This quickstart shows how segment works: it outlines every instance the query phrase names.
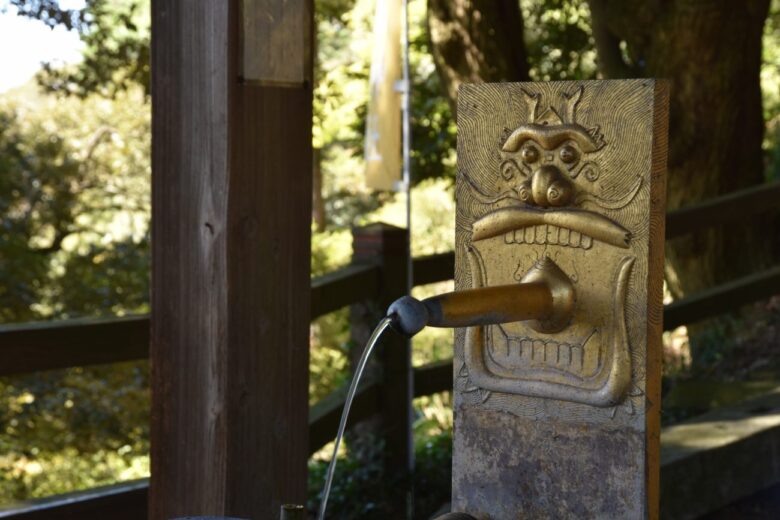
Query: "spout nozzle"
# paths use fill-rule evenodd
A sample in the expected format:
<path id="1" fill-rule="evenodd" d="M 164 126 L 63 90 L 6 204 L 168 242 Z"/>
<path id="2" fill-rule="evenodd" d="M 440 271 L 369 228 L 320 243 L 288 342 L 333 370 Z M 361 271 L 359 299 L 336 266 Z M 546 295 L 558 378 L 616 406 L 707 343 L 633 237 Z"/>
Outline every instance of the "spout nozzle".
<path id="1" fill-rule="evenodd" d="M 411 337 L 417 334 L 428 324 L 429 318 L 429 314 L 428 310 L 423 302 L 410 296 L 403 296 L 391 304 L 388 309 L 387 315 L 393 317 L 392 325 L 393 329 L 407 337 Z"/>

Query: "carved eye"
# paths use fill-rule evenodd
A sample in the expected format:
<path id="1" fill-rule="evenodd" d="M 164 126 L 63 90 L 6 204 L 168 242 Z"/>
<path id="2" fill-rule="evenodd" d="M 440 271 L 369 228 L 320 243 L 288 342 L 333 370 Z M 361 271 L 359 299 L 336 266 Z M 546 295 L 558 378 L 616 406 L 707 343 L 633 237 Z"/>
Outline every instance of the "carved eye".
<path id="1" fill-rule="evenodd" d="M 527 163 L 532 163 L 536 162 L 539 158 L 539 151 L 535 146 L 531 145 L 527 145 L 522 149 L 521 154 L 523 161 Z"/>
<path id="2" fill-rule="evenodd" d="M 575 163 L 579 159 L 579 155 L 577 151 L 573 146 L 569 145 L 565 145 L 560 149 L 559 154 L 560 158 L 564 163 L 569 164 Z"/>

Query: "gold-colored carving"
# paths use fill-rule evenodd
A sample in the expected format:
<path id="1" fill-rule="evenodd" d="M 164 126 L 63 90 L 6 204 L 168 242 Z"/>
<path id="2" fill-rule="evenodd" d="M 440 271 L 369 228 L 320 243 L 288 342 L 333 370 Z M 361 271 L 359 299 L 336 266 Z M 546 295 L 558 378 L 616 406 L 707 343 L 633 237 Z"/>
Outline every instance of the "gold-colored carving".
<path id="1" fill-rule="evenodd" d="M 610 172 L 599 164 L 599 153 L 609 146 L 597 125 L 588 128 L 577 122 L 577 108 L 585 90 L 581 87 L 563 95 L 563 103 L 558 107 L 550 106 L 539 114 L 541 95 L 522 91 L 530 118 L 511 131 L 500 146 L 501 160 L 496 178 L 501 195 L 491 198 L 471 179 L 467 179 L 477 198 L 493 207 L 472 222 L 470 240 L 466 248 L 474 290 L 518 281 L 525 283 L 543 280 L 552 290 L 556 313 L 542 320 L 469 327 L 465 337 L 464 359 L 472 385 L 485 390 L 589 404 L 598 407 L 610 407 L 620 403 L 630 387 L 632 370 L 629 340 L 625 320 L 626 293 L 635 258 L 620 252 L 631 248 L 632 232 L 604 212 L 627 207 L 642 187 L 640 176 L 625 194 L 610 198 L 594 193 L 593 183 L 608 181 Z M 577 270 L 588 273 L 578 278 Z"/>
<path id="2" fill-rule="evenodd" d="M 570 284 L 574 299 L 567 319 L 552 325 L 530 321 L 477 325 L 455 330 L 454 362 L 453 509 L 480 518 L 657 518 L 663 251 L 666 143 L 668 90 L 662 82 L 647 80 L 482 84 L 461 86 L 458 103 L 458 156 L 455 282 L 456 291 L 534 282 L 542 271 Z M 595 469 L 605 476 L 599 479 L 578 478 Z"/>

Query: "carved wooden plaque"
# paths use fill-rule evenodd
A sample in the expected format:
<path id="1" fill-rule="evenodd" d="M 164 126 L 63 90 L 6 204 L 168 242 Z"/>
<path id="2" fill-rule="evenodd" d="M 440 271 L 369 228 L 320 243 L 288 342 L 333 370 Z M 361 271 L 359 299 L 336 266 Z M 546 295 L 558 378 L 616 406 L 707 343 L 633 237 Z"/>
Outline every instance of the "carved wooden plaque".
<path id="1" fill-rule="evenodd" d="M 576 301 L 573 317 L 568 323 L 523 322 L 457 330 L 454 367 L 455 419 L 453 474 L 453 511 L 467 512 L 480 519 L 551 518 L 649 518 L 657 517 L 663 250 L 668 97 L 666 83 L 648 80 L 462 85 L 459 96 L 456 258 L 456 290 L 529 281 L 540 268 L 557 267 L 574 284 Z"/>

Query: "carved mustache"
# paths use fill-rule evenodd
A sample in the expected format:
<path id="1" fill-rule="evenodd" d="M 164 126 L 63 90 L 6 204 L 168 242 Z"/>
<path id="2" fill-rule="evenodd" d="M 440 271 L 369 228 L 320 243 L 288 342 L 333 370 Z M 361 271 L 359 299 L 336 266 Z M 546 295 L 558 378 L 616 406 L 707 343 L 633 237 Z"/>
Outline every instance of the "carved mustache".
<path id="1" fill-rule="evenodd" d="M 544 210 L 529 206 L 525 207 L 506 207 L 494 211 L 474 222 L 472 240 L 476 241 L 503 235 L 513 230 L 540 225 L 551 225 L 569 229 L 591 237 L 597 240 L 622 248 L 628 248 L 632 233 L 603 215 L 585 210 L 570 208 L 550 210 Z"/>

